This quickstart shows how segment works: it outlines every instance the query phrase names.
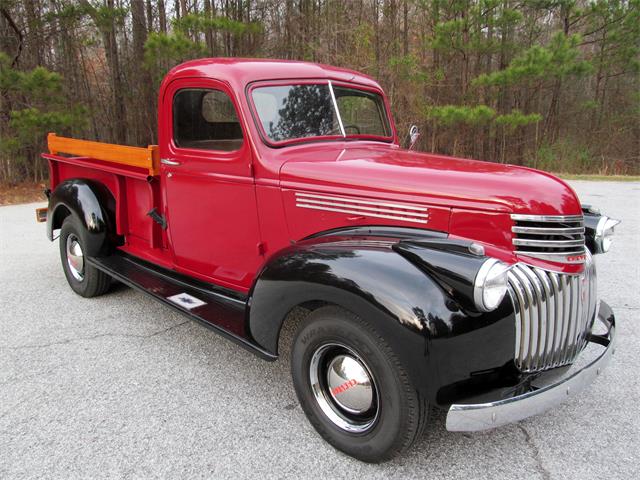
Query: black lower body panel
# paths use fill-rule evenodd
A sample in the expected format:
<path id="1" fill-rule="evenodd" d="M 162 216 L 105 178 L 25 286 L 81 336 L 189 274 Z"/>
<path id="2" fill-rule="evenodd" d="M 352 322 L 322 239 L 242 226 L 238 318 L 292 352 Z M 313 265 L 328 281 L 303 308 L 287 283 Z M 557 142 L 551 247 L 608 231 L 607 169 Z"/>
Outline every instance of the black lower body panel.
<path id="1" fill-rule="evenodd" d="M 128 255 L 117 252 L 107 257 L 89 258 L 88 262 L 124 284 L 139 290 L 162 302 L 197 322 L 217 332 L 226 338 L 235 342 L 257 355 L 268 360 L 275 360 L 277 357 L 263 349 L 249 338 L 245 323 L 246 301 L 235 295 L 226 295 L 212 285 L 210 289 L 202 282 L 148 263 Z"/>

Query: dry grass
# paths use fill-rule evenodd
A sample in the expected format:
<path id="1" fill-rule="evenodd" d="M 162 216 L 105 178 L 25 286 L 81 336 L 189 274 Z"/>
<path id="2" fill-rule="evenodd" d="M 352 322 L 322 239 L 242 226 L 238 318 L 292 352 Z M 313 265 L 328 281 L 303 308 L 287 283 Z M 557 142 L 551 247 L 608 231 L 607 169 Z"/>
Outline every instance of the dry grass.
<path id="1" fill-rule="evenodd" d="M 640 181 L 640 176 L 632 175 L 612 175 L 590 174 L 583 174 L 561 173 L 552 173 L 555 175 L 563 179 L 568 180 L 577 180 L 600 181 L 609 181 L 630 182 L 634 182 Z"/>
<path id="2" fill-rule="evenodd" d="M 41 201 L 42 202 L 47 201 L 43 191 L 48 186 L 44 183 L 26 183 L 12 184 L 0 184 L 0 206 Z"/>

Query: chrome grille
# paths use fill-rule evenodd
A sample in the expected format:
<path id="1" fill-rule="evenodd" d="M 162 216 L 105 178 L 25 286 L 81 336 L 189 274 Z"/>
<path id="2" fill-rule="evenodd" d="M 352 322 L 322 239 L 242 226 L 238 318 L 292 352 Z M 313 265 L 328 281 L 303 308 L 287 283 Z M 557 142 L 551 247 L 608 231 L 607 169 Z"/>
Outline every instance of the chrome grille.
<path id="1" fill-rule="evenodd" d="M 565 263 L 583 263 L 585 251 L 584 220 L 582 215 L 543 216 L 537 215 L 528 215 L 512 214 L 511 219 L 515 222 L 512 228 L 513 236 L 512 242 L 516 253 L 533 257 Z"/>
<path id="2" fill-rule="evenodd" d="M 553 272 L 520 263 L 514 265 L 508 273 L 509 290 L 515 309 L 516 328 L 515 363 L 522 372 L 534 372 L 570 364 L 584 347 L 596 313 L 597 298 L 595 265 L 591 256 L 587 252 L 584 272 L 578 276 Z"/>

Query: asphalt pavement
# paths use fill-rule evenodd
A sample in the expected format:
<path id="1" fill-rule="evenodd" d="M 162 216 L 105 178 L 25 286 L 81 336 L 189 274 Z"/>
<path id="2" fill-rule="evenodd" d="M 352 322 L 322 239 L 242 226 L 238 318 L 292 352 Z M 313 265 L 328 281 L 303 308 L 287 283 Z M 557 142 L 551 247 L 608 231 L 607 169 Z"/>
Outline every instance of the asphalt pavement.
<path id="1" fill-rule="evenodd" d="M 367 465 L 334 450 L 316 434 L 299 407 L 290 381 L 286 334 L 284 355 L 278 362 L 268 363 L 143 295 L 120 285 L 106 296 L 87 300 L 74 294 L 67 285 L 59 262 L 58 243 L 46 240 L 44 225 L 34 222 L 34 204 L 0 207 L 0 479 L 29 478 L 324 478 L 579 479 L 628 479 L 640 477 L 640 258 L 640 183 L 571 182 L 583 202 L 599 206 L 603 212 L 624 221 L 617 231 L 611 252 L 598 258 L 599 292 L 617 313 L 618 347 L 609 367 L 580 397 L 537 417 L 491 431 L 471 434 L 446 432 L 443 414 L 436 414 L 428 431 L 409 453 L 383 465 Z"/>

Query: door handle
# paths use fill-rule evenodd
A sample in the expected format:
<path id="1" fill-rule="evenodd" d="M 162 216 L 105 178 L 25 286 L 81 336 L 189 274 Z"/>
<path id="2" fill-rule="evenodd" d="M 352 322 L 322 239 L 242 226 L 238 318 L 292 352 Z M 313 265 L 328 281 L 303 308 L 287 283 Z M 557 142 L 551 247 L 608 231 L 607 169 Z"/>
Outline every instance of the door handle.
<path id="1" fill-rule="evenodd" d="M 173 166 L 177 166 L 181 165 L 181 162 L 171 159 L 167 158 L 163 158 L 159 161 L 163 164 Z"/>

